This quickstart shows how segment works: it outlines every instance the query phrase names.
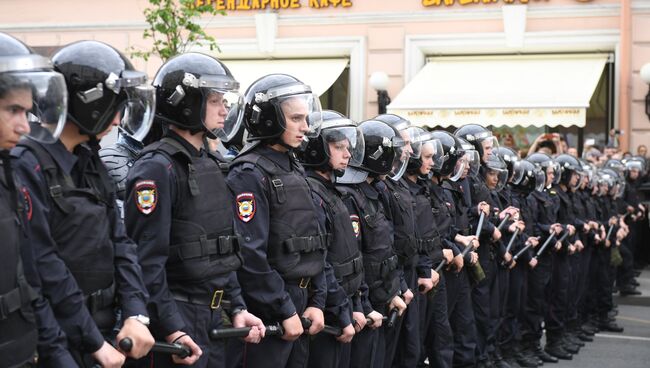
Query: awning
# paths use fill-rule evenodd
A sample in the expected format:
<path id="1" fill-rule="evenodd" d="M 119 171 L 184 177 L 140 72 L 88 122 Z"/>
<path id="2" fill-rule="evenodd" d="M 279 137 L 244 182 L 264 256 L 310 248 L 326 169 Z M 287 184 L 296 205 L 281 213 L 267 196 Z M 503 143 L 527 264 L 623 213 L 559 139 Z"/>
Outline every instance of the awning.
<path id="1" fill-rule="evenodd" d="M 459 126 L 470 123 L 486 126 L 576 126 L 581 127 L 585 126 L 586 111 L 609 55 L 603 54 L 572 54 L 568 55 L 539 55 L 464 57 L 437 57 L 428 59 L 428 63 L 394 99 L 388 107 L 388 112 L 402 116 L 419 126 Z"/>
<path id="2" fill-rule="evenodd" d="M 276 59 L 274 60 L 224 60 L 224 64 L 228 67 L 235 78 L 240 84 L 240 90 L 243 94 L 249 86 L 258 79 L 268 74 L 277 73 L 282 73 L 292 75 L 311 87 L 313 92 L 319 96 L 329 89 L 338 78 L 348 64 L 349 59 Z"/>

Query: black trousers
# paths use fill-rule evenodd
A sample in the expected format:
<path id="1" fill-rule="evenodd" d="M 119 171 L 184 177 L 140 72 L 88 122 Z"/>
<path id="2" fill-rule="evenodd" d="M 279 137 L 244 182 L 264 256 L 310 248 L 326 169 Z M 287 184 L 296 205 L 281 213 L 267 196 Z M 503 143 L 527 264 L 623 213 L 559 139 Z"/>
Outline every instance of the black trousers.
<path id="1" fill-rule="evenodd" d="M 468 276 L 468 271 L 464 268 L 461 272 L 447 271 L 444 272 L 444 279 L 447 292 L 446 296 L 448 320 L 451 330 L 453 342 L 453 367 L 460 367 L 473 366 L 476 361 L 476 327 L 472 303 L 470 282 Z M 445 357 L 448 356 L 445 349 Z"/>
<path id="2" fill-rule="evenodd" d="M 386 351 L 384 367 L 407 368 L 411 368 L 416 366 L 420 353 L 420 316 L 419 299 L 422 295 L 418 292 L 417 283 L 417 274 L 414 268 L 404 270 L 404 274 L 407 284 L 414 295 L 414 297 L 402 317 L 398 319 L 398 324 L 392 329 L 387 329 L 386 340 Z"/>
<path id="3" fill-rule="evenodd" d="M 540 341 L 543 333 L 542 326 L 546 313 L 548 307 L 545 292 L 546 288 L 550 285 L 553 267 L 551 255 L 545 254 L 538 259 L 538 263 L 536 267 L 528 271 L 527 297 L 525 307 L 525 313 L 522 322 L 522 340 L 526 342 L 533 342 Z"/>
<path id="4" fill-rule="evenodd" d="M 568 254 L 560 252 L 553 254 L 553 266 L 551 284 L 546 289 L 545 295 L 549 301 L 549 306 L 545 320 L 545 327 L 547 334 L 547 342 L 554 342 L 555 338 L 561 336 L 565 327 L 565 320 L 567 312 L 569 283 L 570 279 L 570 266 Z"/>

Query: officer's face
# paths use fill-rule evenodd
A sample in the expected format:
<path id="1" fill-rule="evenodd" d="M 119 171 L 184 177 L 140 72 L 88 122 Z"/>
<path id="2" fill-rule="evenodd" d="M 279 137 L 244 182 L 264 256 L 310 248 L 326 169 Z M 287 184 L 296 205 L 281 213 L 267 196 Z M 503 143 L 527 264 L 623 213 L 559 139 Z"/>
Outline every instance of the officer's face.
<path id="1" fill-rule="evenodd" d="M 576 173 L 572 173 L 571 176 L 569 183 L 569 185 L 571 188 L 575 187 L 578 183 L 579 177 Z"/>
<path id="2" fill-rule="evenodd" d="M 484 139 L 481 143 L 483 150 L 482 162 L 487 162 L 488 159 L 492 152 L 493 148 L 493 140 L 491 139 Z"/>
<path id="3" fill-rule="evenodd" d="M 348 164 L 351 157 L 350 149 L 350 145 L 348 140 L 344 140 L 336 142 L 328 142 L 330 158 L 329 162 L 331 166 L 334 170 L 342 170 L 346 168 Z"/>
<path id="4" fill-rule="evenodd" d="M 639 174 L 639 170 L 635 168 L 631 168 L 633 169 L 630 169 L 629 174 L 630 179 L 634 180 L 638 178 Z"/>
<path id="5" fill-rule="evenodd" d="M 554 175 L 554 171 L 552 167 L 548 167 L 546 170 L 546 187 L 549 187 L 552 183 L 554 179 L 555 173 Z"/>
<path id="6" fill-rule="evenodd" d="M 413 154 L 413 150 L 411 146 L 411 140 L 407 130 L 402 130 L 401 132 L 400 130 L 400 135 L 404 141 L 405 145 L 402 149 L 402 152 L 401 157 L 402 161 L 408 160 L 409 157 Z"/>
<path id="7" fill-rule="evenodd" d="M 118 112 L 114 117 L 111 123 L 106 130 L 98 134 L 97 135 L 97 139 L 100 140 L 111 132 L 113 128 L 119 126 L 122 116 L 120 112 Z"/>
<path id="8" fill-rule="evenodd" d="M 305 99 L 296 97 L 297 98 L 290 98 L 282 102 L 280 106 L 285 119 L 285 129 L 281 136 L 282 141 L 291 147 L 296 148 L 300 146 L 305 136 L 309 129 L 307 119 L 309 112 L 307 101 Z"/>
<path id="9" fill-rule="evenodd" d="M 488 170 L 485 180 L 487 187 L 492 190 L 496 188 L 499 180 L 498 176 L 498 172 L 493 170 Z"/>
<path id="10" fill-rule="evenodd" d="M 30 90 L 26 89 L 16 89 L 5 94 L 0 100 L 0 149 L 11 149 L 17 144 L 21 136 L 30 132 L 30 128 L 27 119 L 27 112 L 32 109 L 32 95 Z"/>
<path id="11" fill-rule="evenodd" d="M 224 126 L 224 122 L 228 112 L 226 106 L 226 102 L 222 93 L 212 92 L 208 94 L 206 101 L 204 124 L 208 130 L 222 129 Z"/>
<path id="12" fill-rule="evenodd" d="M 433 165 L 433 146 L 431 143 L 427 143 L 422 146 L 421 151 L 421 158 L 422 164 L 419 171 L 421 175 L 426 175 L 430 172 Z"/>

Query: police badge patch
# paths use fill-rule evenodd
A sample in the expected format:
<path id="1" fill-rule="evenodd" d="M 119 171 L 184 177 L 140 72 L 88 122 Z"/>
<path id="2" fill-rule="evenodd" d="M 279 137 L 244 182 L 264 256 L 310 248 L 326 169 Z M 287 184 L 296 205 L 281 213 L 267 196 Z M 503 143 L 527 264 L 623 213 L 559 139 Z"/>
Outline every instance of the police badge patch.
<path id="1" fill-rule="evenodd" d="M 32 205 L 32 201 L 28 190 L 26 187 L 22 187 L 21 190 L 24 200 L 24 206 L 25 214 L 27 218 L 28 221 L 31 221 L 32 217 L 32 209 L 33 209 Z"/>
<path id="2" fill-rule="evenodd" d="M 144 181 L 139 181 L 135 184 L 136 196 L 136 206 L 140 212 L 146 215 L 151 214 L 155 210 L 157 202 L 157 188 L 155 182 L 151 180 L 142 180 Z"/>
<path id="3" fill-rule="evenodd" d="M 256 211 L 256 207 L 254 195 L 255 194 L 247 192 L 237 195 L 236 199 L 237 205 L 237 213 L 240 220 L 246 223 L 252 220 Z"/>
<path id="4" fill-rule="evenodd" d="M 356 238 L 358 238 L 360 234 L 360 230 L 359 217 L 356 215 L 350 215 L 350 218 L 352 225 L 353 230 Z"/>

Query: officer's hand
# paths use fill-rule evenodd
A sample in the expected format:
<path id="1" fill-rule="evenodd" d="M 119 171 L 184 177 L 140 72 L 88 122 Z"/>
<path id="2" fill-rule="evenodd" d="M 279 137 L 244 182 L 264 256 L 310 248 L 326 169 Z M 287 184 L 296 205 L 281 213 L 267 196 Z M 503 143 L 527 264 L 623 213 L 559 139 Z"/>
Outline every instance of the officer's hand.
<path id="1" fill-rule="evenodd" d="M 363 313 L 359 312 L 353 312 L 352 316 L 353 316 L 355 332 L 358 333 L 366 326 L 366 317 Z"/>
<path id="2" fill-rule="evenodd" d="M 477 210 L 478 215 L 480 215 L 482 211 L 487 217 L 490 213 L 490 206 L 487 202 L 483 201 L 478 204 L 478 212 Z"/>
<path id="3" fill-rule="evenodd" d="M 287 341 L 293 341 L 299 338 L 304 332 L 300 318 L 296 313 L 294 315 L 282 321 L 282 326 L 284 330 L 284 334 L 281 338 Z"/>
<path id="4" fill-rule="evenodd" d="M 407 307 L 407 305 L 404 300 L 400 297 L 399 296 L 395 296 L 391 301 L 388 306 L 388 309 L 391 310 L 397 308 L 398 312 L 398 316 L 402 316 Z"/>
<path id="5" fill-rule="evenodd" d="M 510 263 L 506 263 L 508 264 L 508 269 L 513 269 L 516 265 L 517 264 L 516 260 L 513 259 Z"/>
<path id="6" fill-rule="evenodd" d="M 432 276 L 429 278 L 418 278 L 417 282 L 418 284 L 418 289 L 421 294 L 425 294 L 429 291 L 434 287 L 433 279 L 435 270 L 432 270 Z M 436 272 L 436 277 L 437 275 L 439 279 L 439 274 L 438 276 Z"/>
<path id="7" fill-rule="evenodd" d="M 433 285 L 433 287 L 436 287 L 438 284 L 440 280 L 440 274 L 434 270 L 432 270 L 431 278 Z"/>
<path id="8" fill-rule="evenodd" d="M 563 228 L 561 224 L 555 223 L 556 224 L 552 224 L 550 228 L 550 232 L 556 234 L 554 235 L 559 235 L 563 230 Z"/>
<path id="9" fill-rule="evenodd" d="M 512 260 L 512 256 L 510 252 L 506 252 L 503 257 L 505 262 L 508 263 Z"/>
<path id="10" fill-rule="evenodd" d="M 559 251 L 561 249 L 562 245 L 562 243 L 558 241 L 555 244 L 555 248 L 554 246 L 555 251 Z"/>
<path id="11" fill-rule="evenodd" d="M 584 223 L 586 224 L 583 224 L 583 228 L 582 229 L 583 233 L 587 233 L 590 229 L 591 228 L 588 223 Z"/>
<path id="12" fill-rule="evenodd" d="M 266 328 L 262 320 L 245 310 L 238 313 L 232 317 L 232 324 L 234 328 L 252 327 L 249 333 L 243 340 L 246 342 L 258 344 L 264 336 Z"/>
<path id="13" fill-rule="evenodd" d="M 526 241 L 526 243 L 530 243 L 534 249 L 536 247 L 539 245 L 539 237 L 529 237 Z"/>
<path id="14" fill-rule="evenodd" d="M 601 243 L 602 239 L 599 234 L 596 234 L 594 237 L 594 241 L 597 243 Z"/>
<path id="15" fill-rule="evenodd" d="M 460 254 L 453 258 L 452 263 L 455 267 L 456 269 L 456 273 L 460 272 L 462 269 L 464 265 L 464 261 L 462 255 Z"/>
<path id="16" fill-rule="evenodd" d="M 532 270 L 533 269 L 537 266 L 538 263 L 537 258 L 532 258 L 529 262 L 529 266 Z"/>
<path id="17" fill-rule="evenodd" d="M 342 343 L 349 343 L 353 340 L 352 339 L 355 334 L 355 329 L 352 324 L 348 325 L 342 329 L 342 333 L 341 335 L 336 337 L 336 340 Z"/>
<path id="18" fill-rule="evenodd" d="M 525 226 L 526 226 L 524 221 L 519 220 L 518 222 L 517 220 L 517 227 L 518 227 L 520 232 L 523 232 L 525 230 Z"/>
<path id="19" fill-rule="evenodd" d="M 172 359 L 174 363 L 178 364 L 187 365 L 192 365 L 199 359 L 202 354 L 202 350 L 200 348 L 193 340 L 190 336 L 181 331 L 177 331 L 165 337 L 168 343 L 176 343 L 185 345 L 191 349 L 191 355 L 183 359 L 179 358 L 177 355 L 172 355 Z"/>
<path id="20" fill-rule="evenodd" d="M 99 363 L 103 368 L 121 368 L 125 361 L 125 356 L 123 355 L 107 342 L 104 342 L 100 349 L 96 351 L 92 354 L 93 359 Z"/>
<path id="21" fill-rule="evenodd" d="M 597 222 L 593 221 L 589 221 L 588 223 L 590 228 L 596 230 L 599 228 L 599 224 Z"/>
<path id="22" fill-rule="evenodd" d="M 407 306 L 408 305 L 409 305 L 412 300 L 413 300 L 414 296 L 413 292 L 409 289 L 407 289 L 407 291 L 402 294 L 403 298 Z"/>
<path id="23" fill-rule="evenodd" d="M 311 335 L 315 335 L 321 331 L 324 327 L 325 323 L 324 322 L 324 317 L 323 312 L 321 309 L 314 307 L 307 307 L 304 313 L 303 312 L 303 317 L 308 318 L 312 322 L 308 332 Z"/>
<path id="24" fill-rule="evenodd" d="M 609 222 L 608 222 L 610 226 L 616 225 L 617 221 L 618 222 L 616 217 L 614 216 L 612 216 L 609 220 Z"/>
<path id="25" fill-rule="evenodd" d="M 616 240 L 619 241 L 620 241 L 625 238 L 626 235 L 624 231 L 621 230 L 623 229 L 619 229 L 616 233 Z"/>
<path id="26" fill-rule="evenodd" d="M 573 236 L 575 234 L 576 230 L 574 226 L 572 225 L 567 225 L 567 228 L 569 232 L 569 236 Z"/>
<path id="27" fill-rule="evenodd" d="M 567 248 L 569 254 L 571 255 L 575 253 L 576 249 L 575 245 L 573 244 L 569 244 L 569 246 Z"/>
<path id="28" fill-rule="evenodd" d="M 628 205 L 626 208 L 628 213 L 633 213 L 635 210 L 636 209 L 632 206 Z"/>
<path id="29" fill-rule="evenodd" d="M 609 248 L 611 245 L 611 241 L 608 239 L 606 239 L 605 244 L 606 248 Z"/>
<path id="30" fill-rule="evenodd" d="M 500 240 L 502 235 L 501 236 L 501 232 L 496 226 L 492 235 L 493 240 L 496 241 Z"/>
<path id="31" fill-rule="evenodd" d="M 577 252 L 581 252 L 584 248 L 584 245 L 582 241 L 580 240 L 576 240 L 576 242 L 574 243 Z"/>
<path id="32" fill-rule="evenodd" d="M 127 337 L 131 339 L 133 344 L 130 352 L 123 352 L 127 356 L 136 359 L 141 358 L 148 354 L 148 353 L 153 346 L 155 341 L 147 326 L 135 319 L 127 318 L 124 323 L 122 328 L 116 337 L 116 341 L 120 341 Z"/>
<path id="33" fill-rule="evenodd" d="M 466 245 L 467 246 L 472 246 L 472 247 L 474 250 L 479 248 L 480 246 L 479 238 L 474 235 L 466 237 L 469 239 Z"/>
<path id="34" fill-rule="evenodd" d="M 447 265 L 451 263 L 454 256 L 453 255 L 453 251 L 450 249 L 443 249 L 442 251 L 444 259 L 445 259 Z"/>
<path id="35" fill-rule="evenodd" d="M 478 254 L 475 252 L 470 252 L 470 264 L 474 265 L 478 262 L 479 258 Z"/>
<path id="36" fill-rule="evenodd" d="M 368 326 L 372 329 L 376 329 L 380 327 L 381 327 L 383 319 L 383 315 L 376 311 L 373 311 L 368 314 L 367 318 L 368 318 L 374 322 Z"/>

